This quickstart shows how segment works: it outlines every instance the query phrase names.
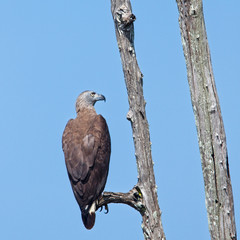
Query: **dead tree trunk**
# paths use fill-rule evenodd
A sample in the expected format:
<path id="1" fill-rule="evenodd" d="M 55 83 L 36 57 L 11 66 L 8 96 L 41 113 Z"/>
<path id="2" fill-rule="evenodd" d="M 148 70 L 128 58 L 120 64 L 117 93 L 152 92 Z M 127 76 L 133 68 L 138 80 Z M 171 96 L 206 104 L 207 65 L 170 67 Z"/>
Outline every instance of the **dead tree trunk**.
<path id="1" fill-rule="evenodd" d="M 158 204 L 157 191 L 151 153 L 151 147 L 148 122 L 146 117 L 145 106 L 145 102 L 143 94 L 143 76 L 138 66 L 134 45 L 134 29 L 133 24 L 135 17 L 132 13 L 131 5 L 129 0 L 111 0 L 111 9 L 115 27 L 117 40 L 122 62 L 123 71 L 128 95 L 129 107 L 129 111 L 127 115 L 127 118 L 131 123 L 135 148 L 135 154 L 137 163 L 138 175 L 138 186 L 142 193 L 143 204 L 145 207 L 145 211 L 141 218 L 143 219 L 142 226 L 145 239 L 165 239 L 161 219 L 161 212 Z"/>
<path id="2" fill-rule="evenodd" d="M 202 0 L 177 0 L 179 15 L 179 21 L 182 38 L 182 42 L 187 68 L 187 72 L 191 95 L 192 104 L 196 123 L 200 153 L 205 187 L 205 199 L 208 216 L 208 221 L 211 238 L 213 240 L 228 240 L 237 239 L 236 234 L 236 229 L 234 215 L 234 210 L 233 197 L 229 170 L 228 157 L 226 143 L 226 138 L 215 84 L 206 32 L 203 14 Z"/>

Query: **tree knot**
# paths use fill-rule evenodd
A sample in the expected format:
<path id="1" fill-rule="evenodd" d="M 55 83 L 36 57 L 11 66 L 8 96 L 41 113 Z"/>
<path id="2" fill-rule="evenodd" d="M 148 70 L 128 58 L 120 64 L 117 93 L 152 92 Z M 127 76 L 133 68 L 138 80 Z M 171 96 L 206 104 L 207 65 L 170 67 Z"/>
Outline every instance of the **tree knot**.
<path id="1" fill-rule="evenodd" d="M 123 31 L 130 31 L 131 29 L 132 24 L 136 19 L 135 15 L 134 15 L 129 7 L 124 4 L 122 4 L 118 9 L 116 12 L 115 18 L 115 22 L 118 24 L 120 30 Z"/>

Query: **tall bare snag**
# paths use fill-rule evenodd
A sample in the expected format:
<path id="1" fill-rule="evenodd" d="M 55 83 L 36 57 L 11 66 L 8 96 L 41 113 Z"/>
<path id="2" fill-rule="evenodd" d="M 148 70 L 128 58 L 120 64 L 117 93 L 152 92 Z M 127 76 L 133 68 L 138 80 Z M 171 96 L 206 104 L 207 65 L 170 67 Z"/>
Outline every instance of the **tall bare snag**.
<path id="1" fill-rule="evenodd" d="M 205 199 L 207 211 L 210 234 L 212 240 L 228 240 L 237 239 L 236 234 L 236 229 L 234 215 L 234 209 L 232 189 L 229 168 L 226 139 L 217 92 L 214 79 L 212 66 L 205 25 L 203 11 L 202 0 L 177 0 L 179 15 L 179 21 L 182 38 L 182 42 L 187 68 L 188 79 L 191 95 L 192 104 L 197 128 L 199 146 L 201 157 L 202 168 L 205 188 Z"/>

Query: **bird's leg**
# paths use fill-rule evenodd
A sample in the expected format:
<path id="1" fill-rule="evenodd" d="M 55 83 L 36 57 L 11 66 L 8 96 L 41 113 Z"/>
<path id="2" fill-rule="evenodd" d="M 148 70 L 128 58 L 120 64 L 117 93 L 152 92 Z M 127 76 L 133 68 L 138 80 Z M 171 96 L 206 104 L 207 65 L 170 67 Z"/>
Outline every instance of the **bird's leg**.
<path id="1" fill-rule="evenodd" d="M 105 212 L 103 213 L 107 214 L 109 211 L 108 205 L 106 204 L 102 205 L 100 208 L 100 213 L 102 211 L 103 207 L 105 208 Z M 96 206 L 98 206 L 100 201 L 100 199 L 98 199 L 94 202 L 96 202 Z"/>
<path id="2" fill-rule="evenodd" d="M 107 214 L 109 211 L 108 205 L 106 203 L 104 206 L 105 208 L 105 212 L 106 210 L 105 214 Z"/>
<path id="3" fill-rule="evenodd" d="M 104 206 L 106 212 L 103 213 L 107 214 L 109 211 L 109 209 L 107 204 L 106 204 L 100 207 L 100 213 L 102 211 L 103 207 Z"/>

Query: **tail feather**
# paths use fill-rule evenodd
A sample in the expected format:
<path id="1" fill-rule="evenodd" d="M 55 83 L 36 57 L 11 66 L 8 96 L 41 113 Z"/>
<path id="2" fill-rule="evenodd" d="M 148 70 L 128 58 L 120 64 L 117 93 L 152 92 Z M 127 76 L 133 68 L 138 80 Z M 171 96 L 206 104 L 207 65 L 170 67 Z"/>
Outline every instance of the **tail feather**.
<path id="1" fill-rule="evenodd" d="M 95 223 L 95 212 L 84 212 L 83 210 L 82 215 L 82 220 L 86 229 L 91 230 Z"/>

